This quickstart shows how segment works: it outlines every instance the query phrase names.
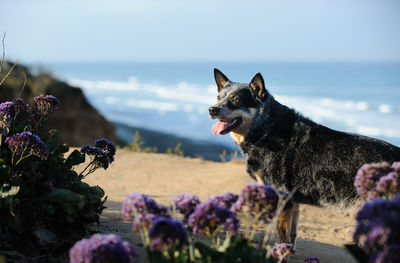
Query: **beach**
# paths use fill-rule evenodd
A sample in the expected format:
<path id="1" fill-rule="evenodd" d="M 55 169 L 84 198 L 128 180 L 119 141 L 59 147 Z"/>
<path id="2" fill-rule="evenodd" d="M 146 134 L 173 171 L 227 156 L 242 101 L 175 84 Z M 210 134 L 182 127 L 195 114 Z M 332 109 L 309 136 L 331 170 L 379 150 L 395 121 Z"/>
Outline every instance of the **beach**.
<path id="1" fill-rule="evenodd" d="M 108 170 L 98 170 L 84 180 L 91 185 L 98 185 L 104 189 L 107 196 L 106 208 L 101 216 L 100 223 L 96 230 L 105 233 L 114 233 L 131 242 L 141 255 L 139 262 L 146 262 L 144 248 L 138 235 L 132 232 L 132 225 L 121 220 L 121 203 L 130 192 L 138 192 L 150 195 L 159 203 L 169 205 L 173 197 L 181 193 L 191 193 L 197 195 L 202 202 L 209 196 L 223 193 L 228 191 L 239 194 L 242 188 L 253 180 L 247 175 L 244 161 L 234 161 L 225 163 L 208 161 L 198 158 L 188 158 L 165 154 L 145 153 L 139 153 L 119 149 L 116 154 L 115 161 Z M 289 263 L 302 263 L 306 257 L 317 256 L 323 263 L 344 262 L 357 262 L 343 249 L 343 245 L 352 241 L 352 236 L 355 226 L 355 216 L 357 212 L 357 208 L 341 210 L 334 208 L 320 208 L 307 205 L 300 205 L 300 222 L 298 230 L 298 240 L 295 255 L 290 258 Z"/>

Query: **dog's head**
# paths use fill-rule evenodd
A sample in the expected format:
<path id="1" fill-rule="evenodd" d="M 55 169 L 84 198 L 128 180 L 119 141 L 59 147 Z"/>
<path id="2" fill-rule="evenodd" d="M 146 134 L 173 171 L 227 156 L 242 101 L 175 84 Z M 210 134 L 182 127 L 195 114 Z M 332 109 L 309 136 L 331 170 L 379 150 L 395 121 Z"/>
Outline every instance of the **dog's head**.
<path id="1" fill-rule="evenodd" d="M 221 72 L 217 69 L 214 69 L 214 75 L 218 90 L 217 103 L 209 108 L 209 114 L 212 119 L 219 119 L 217 123 L 213 125 L 213 133 L 217 135 L 224 135 L 233 132 L 240 135 L 245 136 L 249 130 L 253 121 L 258 108 L 263 104 L 269 95 L 265 88 L 264 80 L 260 73 L 257 73 L 253 78 L 249 84 L 236 83 L 231 81 Z"/>

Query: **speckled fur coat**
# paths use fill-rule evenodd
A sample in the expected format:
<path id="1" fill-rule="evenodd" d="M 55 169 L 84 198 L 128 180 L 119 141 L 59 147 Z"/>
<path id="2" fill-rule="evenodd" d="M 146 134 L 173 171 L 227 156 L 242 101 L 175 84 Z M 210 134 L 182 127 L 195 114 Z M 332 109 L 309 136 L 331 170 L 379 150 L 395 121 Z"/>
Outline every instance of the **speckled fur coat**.
<path id="1" fill-rule="evenodd" d="M 296 190 L 294 194 L 295 201 L 314 205 L 332 205 L 347 206 L 357 200 L 354 184 L 354 178 L 358 169 L 365 163 L 388 161 L 386 162 L 400 161 L 400 148 L 379 140 L 359 135 L 336 131 L 315 123 L 276 101 L 273 96 L 269 95 L 260 108 L 249 131 L 240 147 L 242 151 L 247 157 L 247 169 L 250 175 L 258 174 L 266 184 L 290 191 Z"/>

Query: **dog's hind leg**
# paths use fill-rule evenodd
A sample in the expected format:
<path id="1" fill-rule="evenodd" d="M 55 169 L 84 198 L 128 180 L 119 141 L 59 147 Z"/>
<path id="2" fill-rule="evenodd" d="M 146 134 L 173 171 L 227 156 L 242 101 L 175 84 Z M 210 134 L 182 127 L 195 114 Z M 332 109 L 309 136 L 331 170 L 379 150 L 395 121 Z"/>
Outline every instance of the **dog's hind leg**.
<path id="1" fill-rule="evenodd" d="M 278 218 L 277 230 L 278 230 L 279 243 L 289 243 L 290 241 L 291 228 L 292 218 L 292 209 L 288 209 L 281 212 Z"/>
<path id="2" fill-rule="evenodd" d="M 292 214 L 291 220 L 290 237 L 290 241 L 293 246 L 292 249 L 294 253 L 295 250 L 296 242 L 298 225 L 299 221 L 299 212 L 300 212 L 298 203 L 294 203 L 294 204 L 291 210 Z"/>

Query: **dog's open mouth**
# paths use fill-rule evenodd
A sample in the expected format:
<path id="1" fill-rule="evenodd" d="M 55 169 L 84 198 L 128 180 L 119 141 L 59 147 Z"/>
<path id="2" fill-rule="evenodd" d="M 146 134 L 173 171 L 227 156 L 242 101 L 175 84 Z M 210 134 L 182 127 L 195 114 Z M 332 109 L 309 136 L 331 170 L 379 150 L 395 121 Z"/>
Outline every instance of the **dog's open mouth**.
<path id="1" fill-rule="evenodd" d="M 229 120 L 222 120 L 222 119 L 215 123 L 212 128 L 212 132 L 216 135 L 224 135 L 228 133 L 238 127 L 242 121 L 242 119 L 243 118 L 239 117 L 234 119 L 227 121 Z"/>

